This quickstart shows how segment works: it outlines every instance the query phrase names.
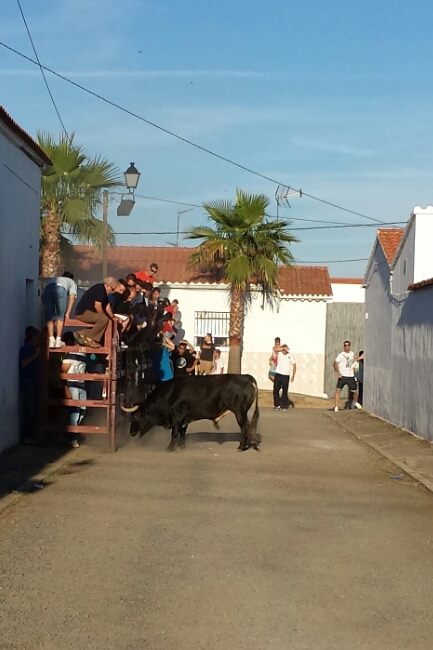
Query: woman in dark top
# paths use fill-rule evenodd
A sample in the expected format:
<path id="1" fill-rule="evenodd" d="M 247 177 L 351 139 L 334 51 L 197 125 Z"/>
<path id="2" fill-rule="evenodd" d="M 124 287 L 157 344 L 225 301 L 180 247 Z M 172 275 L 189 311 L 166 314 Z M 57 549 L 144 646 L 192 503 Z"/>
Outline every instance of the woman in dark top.
<path id="1" fill-rule="evenodd" d="M 211 333 L 207 333 L 200 347 L 199 357 L 198 374 L 201 375 L 209 375 L 212 373 L 214 356 L 215 347 Z"/>

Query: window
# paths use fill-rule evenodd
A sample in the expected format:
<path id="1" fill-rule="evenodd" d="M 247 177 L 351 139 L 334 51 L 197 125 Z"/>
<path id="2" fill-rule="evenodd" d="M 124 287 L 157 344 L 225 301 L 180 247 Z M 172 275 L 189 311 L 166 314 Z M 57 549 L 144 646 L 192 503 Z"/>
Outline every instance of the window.
<path id="1" fill-rule="evenodd" d="M 229 327 L 229 312 L 217 312 L 202 311 L 198 312 L 195 312 L 194 331 L 194 346 L 200 346 L 206 334 L 208 333 L 212 334 L 214 342 L 217 347 L 228 347 Z"/>

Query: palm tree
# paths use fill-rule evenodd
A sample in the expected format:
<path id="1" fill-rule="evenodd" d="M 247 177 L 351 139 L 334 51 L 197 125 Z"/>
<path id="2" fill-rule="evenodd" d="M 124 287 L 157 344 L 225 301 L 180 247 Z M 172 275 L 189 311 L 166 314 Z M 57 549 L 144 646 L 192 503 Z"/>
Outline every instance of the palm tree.
<path id="1" fill-rule="evenodd" d="M 41 204 L 41 243 L 40 268 L 42 277 L 51 277 L 59 274 L 61 267 L 62 232 L 77 238 L 79 242 L 101 246 L 104 240 L 105 234 L 102 221 L 94 216 L 101 199 L 102 189 L 120 185 L 118 173 L 113 164 L 98 156 L 92 159 L 88 158 L 81 147 L 75 144 L 72 137 L 60 136 L 57 142 L 48 134 L 38 132 L 37 139 L 39 145 L 52 161 L 52 165 L 43 172 Z M 114 244 L 113 230 L 108 228 L 108 244 Z"/>
<path id="2" fill-rule="evenodd" d="M 287 229 L 290 221 L 269 221 L 265 214 L 270 200 L 264 195 L 249 194 L 238 189 L 236 193 L 236 202 L 220 201 L 203 204 L 215 227 L 195 227 L 190 232 L 187 238 L 204 240 L 190 258 L 191 263 L 207 270 L 215 269 L 222 266 L 222 278 L 229 286 L 230 297 L 229 356 L 228 372 L 241 373 L 241 345 L 245 312 L 251 300 L 251 285 L 259 288 L 268 302 L 273 303 L 278 285 L 278 274 L 279 264 L 292 265 L 294 260 L 288 246 L 298 241 Z"/>

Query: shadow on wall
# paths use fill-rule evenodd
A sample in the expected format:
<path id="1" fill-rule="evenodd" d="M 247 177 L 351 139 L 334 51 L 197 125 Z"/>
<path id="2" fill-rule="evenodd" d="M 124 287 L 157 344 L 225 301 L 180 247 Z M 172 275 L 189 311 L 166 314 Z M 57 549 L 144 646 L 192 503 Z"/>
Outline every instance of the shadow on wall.
<path id="1" fill-rule="evenodd" d="M 421 325 L 425 325 L 429 326 L 433 325 L 433 310 L 432 306 L 433 294 L 433 288 L 426 288 L 414 292 L 410 292 L 403 305 L 400 316 L 398 320 L 398 326 L 402 327 L 406 326 L 411 327 Z"/>

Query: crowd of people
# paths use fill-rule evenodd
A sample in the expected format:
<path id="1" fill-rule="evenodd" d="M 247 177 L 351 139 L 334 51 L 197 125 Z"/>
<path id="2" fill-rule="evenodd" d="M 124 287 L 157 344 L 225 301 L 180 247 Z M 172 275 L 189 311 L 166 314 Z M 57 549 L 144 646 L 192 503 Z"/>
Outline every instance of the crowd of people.
<path id="1" fill-rule="evenodd" d="M 112 322 L 120 347 L 126 350 L 133 345 L 148 349 L 152 362 L 154 384 L 180 376 L 224 374 L 224 366 L 220 350 L 215 347 L 211 332 L 205 335 L 198 350 L 184 338 L 178 299 L 171 300 L 161 296 L 161 290 L 155 283 L 159 265 L 153 262 L 147 270 L 129 274 L 119 279 L 110 276 L 86 290 L 78 301 L 78 289 L 72 273 L 65 271 L 61 276 L 49 279 L 42 295 L 49 349 L 66 347 L 67 352 L 61 353 L 61 365 L 59 371 L 63 374 L 79 375 L 86 373 L 90 360 L 104 344 L 104 337 L 108 324 Z M 26 331 L 25 343 L 20 352 L 20 375 L 23 401 L 27 405 L 23 410 L 23 439 L 31 444 L 34 440 L 33 433 L 38 402 L 40 331 L 30 326 Z M 86 382 L 75 378 L 62 383 L 65 398 L 81 401 L 87 400 Z M 86 412 L 85 406 L 70 406 L 69 424 L 76 426 L 82 422 Z M 63 332 L 66 320 L 72 317 L 90 326 L 76 330 Z M 69 437 L 73 447 L 79 446 L 77 436 L 73 435 Z M 92 348 L 93 355 L 83 352 L 82 347 Z"/>
<path id="2" fill-rule="evenodd" d="M 42 294 L 49 348 L 67 347 L 68 351 L 61 355 L 61 373 L 75 375 L 63 382 L 64 396 L 78 402 L 87 400 L 86 383 L 75 376 L 87 373 L 91 356 L 82 350 L 83 345 L 96 353 L 102 346 L 107 325 L 111 320 L 121 348 L 126 349 L 134 343 L 148 349 L 152 362 L 154 384 L 178 377 L 224 374 L 224 365 L 220 350 L 216 348 L 211 333 L 207 333 L 200 342 L 198 351 L 185 337 L 178 300 L 161 296 L 161 290 L 155 283 L 159 264 L 151 263 L 149 270 L 135 272 L 118 279 L 110 276 L 86 290 L 77 302 L 78 290 L 72 273 L 65 271 L 62 276 L 50 279 Z M 20 375 L 22 399 L 25 404 L 22 421 L 23 439 L 32 443 L 38 404 L 40 331 L 28 326 L 20 353 Z M 297 368 L 295 356 L 280 338 L 276 336 L 269 361 L 269 378 L 273 383 L 273 402 L 275 410 L 286 411 L 295 405 L 289 397 L 289 383 L 294 381 Z M 351 341 L 345 341 L 343 350 L 335 359 L 333 366 L 338 376 L 334 410 L 339 411 L 341 389 L 348 386 L 350 408 L 362 408 L 363 370 L 364 355 L 362 350 L 357 356 L 351 351 Z M 70 406 L 69 423 L 76 426 L 82 422 L 86 412 L 85 406 Z M 90 326 L 74 331 L 63 332 L 66 319 L 71 318 L 73 310 L 75 318 Z M 76 435 L 71 436 L 71 445 L 79 446 Z"/>

